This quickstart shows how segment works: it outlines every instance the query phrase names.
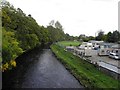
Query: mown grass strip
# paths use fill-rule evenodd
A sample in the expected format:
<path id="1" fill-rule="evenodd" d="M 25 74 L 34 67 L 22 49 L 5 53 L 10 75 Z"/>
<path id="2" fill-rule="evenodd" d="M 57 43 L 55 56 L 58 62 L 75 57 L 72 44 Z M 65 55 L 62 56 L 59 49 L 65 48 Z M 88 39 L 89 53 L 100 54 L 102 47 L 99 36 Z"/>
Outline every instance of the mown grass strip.
<path id="1" fill-rule="evenodd" d="M 60 44 L 54 44 L 50 46 L 52 47 L 51 48 L 54 53 L 60 61 L 64 64 L 66 68 L 70 70 L 70 71 L 80 82 L 80 83 L 86 87 L 93 88 L 113 88 L 118 89 L 120 85 L 120 81 L 117 80 L 101 72 L 93 65 L 83 60 L 76 56 L 75 56 L 70 52 L 64 51 L 66 50 L 62 47 L 58 45 Z"/>
<path id="2" fill-rule="evenodd" d="M 81 44 L 81 42 L 77 41 L 62 41 L 57 43 L 60 45 L 65 46 L 77 46 Z"/>

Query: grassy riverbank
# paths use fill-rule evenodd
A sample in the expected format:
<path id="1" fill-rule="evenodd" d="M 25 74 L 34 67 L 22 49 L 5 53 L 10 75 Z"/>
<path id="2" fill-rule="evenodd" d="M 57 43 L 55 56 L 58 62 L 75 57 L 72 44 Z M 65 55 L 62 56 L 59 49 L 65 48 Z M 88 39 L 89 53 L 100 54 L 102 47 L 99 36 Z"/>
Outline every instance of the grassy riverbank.
<path id="1" fill-rule="evenodd" d="M 83 60 L 78 57 L 73 55 L 72 53 L 65 51 L 65 49 L 59 46 L 59 42 L 58 44 L 55 44 L 51 45 L 51 48 L 54 53 L 57 57 L 65 66 L 80 82 L 80 83 L 86 87 L 99 88 L 118 88 L 120 85 L 120 81 L 116 80 L 111 77 L 104 74 L 95 68 L 96 67 L 91 64 Z"/>

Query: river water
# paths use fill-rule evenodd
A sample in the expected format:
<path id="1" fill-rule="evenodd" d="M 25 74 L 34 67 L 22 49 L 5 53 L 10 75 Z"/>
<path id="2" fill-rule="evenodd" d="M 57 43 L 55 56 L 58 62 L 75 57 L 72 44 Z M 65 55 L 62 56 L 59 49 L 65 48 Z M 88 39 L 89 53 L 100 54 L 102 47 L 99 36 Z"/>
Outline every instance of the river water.
<path id="1" fill-rule="evenodd" d="M 7 82 L 5 79 L 3 85 L 4 88 L 5 87 L 4 85 L 7 85 L 7 88 L 8 87 L 21 88 L 83 88 L 83 86 L 77 81 L 75 77 L 70 74 L 65 68 L 56 58 L 53 54 L 51 50 L 49 49 L 43 49 L 41 52 L 33 54 L 33 52 L 29 54 L 27 54 L 25 59 L 31 61 L 31 62 L 28 66 L 26 63 L 25 68 L 26 69 L 21 68 L 23 69 L 18 68 L 17 72 L 15 72 L 20 74 L 11 75 L 13 76 L 14 79 L 15 77 L 14 81 L 12 81 L 13 79 L 12 79 L 7 83 L 10 83 L 11 84 L 6 84 Z M 12 84 L 13 82 L 13 85 Z M 8 86 L 9 85 L 11 86 L 9 86 Z"/>

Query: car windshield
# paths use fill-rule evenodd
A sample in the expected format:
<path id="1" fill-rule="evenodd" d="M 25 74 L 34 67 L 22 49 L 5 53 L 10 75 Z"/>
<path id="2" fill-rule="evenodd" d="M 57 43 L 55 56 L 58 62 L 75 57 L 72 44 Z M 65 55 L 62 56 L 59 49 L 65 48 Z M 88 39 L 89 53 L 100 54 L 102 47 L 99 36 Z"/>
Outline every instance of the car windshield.
<path id="1" fill-rule="evenodd" d="M 115 56 L 117 54 L 115 53 L 111 53 L 109 54 Z"/>

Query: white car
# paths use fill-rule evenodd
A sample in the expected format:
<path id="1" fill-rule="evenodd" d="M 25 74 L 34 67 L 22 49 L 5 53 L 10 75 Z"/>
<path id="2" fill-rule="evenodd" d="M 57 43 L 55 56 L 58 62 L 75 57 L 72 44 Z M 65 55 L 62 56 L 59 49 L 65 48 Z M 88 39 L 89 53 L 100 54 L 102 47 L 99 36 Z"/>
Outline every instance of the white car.
<path id="1" fill-rule="evenodd" d="M 120 57 L 115 53 L 110 52 L 109 57 L 114 59 L 118 59 L 116 60 L 120 59 Z"/>

